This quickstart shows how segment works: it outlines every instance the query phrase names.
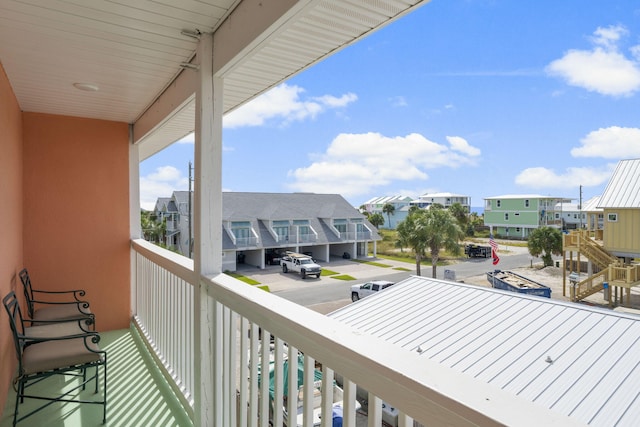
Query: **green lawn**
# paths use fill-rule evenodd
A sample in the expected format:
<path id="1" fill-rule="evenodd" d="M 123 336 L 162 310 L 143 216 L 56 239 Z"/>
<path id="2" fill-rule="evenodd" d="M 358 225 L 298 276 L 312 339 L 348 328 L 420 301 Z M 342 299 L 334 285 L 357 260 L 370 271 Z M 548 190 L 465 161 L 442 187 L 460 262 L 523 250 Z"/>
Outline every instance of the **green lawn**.
<path id="1" fill-rule="evenodd" d="M 331 276 L 331 278 L 339 280 L 349 281 L 352 280 L 356 280 L 356 278 L 349 275 L 343 274 L 344 275 L 339 275 Z"/>

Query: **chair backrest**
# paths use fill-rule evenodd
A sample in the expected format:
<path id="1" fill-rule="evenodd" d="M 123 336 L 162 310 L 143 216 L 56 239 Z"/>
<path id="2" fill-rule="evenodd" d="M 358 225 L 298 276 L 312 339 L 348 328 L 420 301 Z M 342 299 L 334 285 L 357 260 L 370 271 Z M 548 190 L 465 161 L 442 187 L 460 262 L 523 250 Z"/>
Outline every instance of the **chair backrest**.
<path id="1" fill-rule="evenodd" d="M 20 271 L 19 276 L 22 283 L 23 284 L 25 299 L 27 306 L 27 310 L 30 318 L 33 318 L 34 314 L 34 302 L 33 291 L 30 279 L 28 272 L 26 268 L 25 268 Z"/>
<path id="2" fill-rule="evenodd" d="M 24 335 L 24 324 L 19 303 L 15 294 L 13 291 L 12 291 L 3 298 L 3 303 L 8 315 L 11 329 L 13 335 L 17 358 L 21 365 L 22 353 L 22 345 L 19 336 Z"/>

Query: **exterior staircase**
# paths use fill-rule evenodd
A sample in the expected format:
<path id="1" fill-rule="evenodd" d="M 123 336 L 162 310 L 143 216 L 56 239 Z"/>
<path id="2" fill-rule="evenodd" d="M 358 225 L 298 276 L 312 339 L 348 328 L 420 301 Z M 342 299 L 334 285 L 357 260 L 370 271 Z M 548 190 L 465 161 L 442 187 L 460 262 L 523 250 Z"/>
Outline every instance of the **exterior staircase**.
<path id="1" fill-rule="evenodd" d="M 630 279 L 638 280 L 638 266 L 629 266 L 625 267 L 620 259 L 607 252 L 598 242 L 593 239 L 584 231 L 579 230 L 563 236 L 563 246 L 564 250 L 576 251 L 590 260 L 594 265 L 598 267 L 601 271 L 581 281 L 575 283 L 571 289 L 571 301 L 579 301 L 604 289 L 606 284 L 611 285 L 616 284 L 614 282 L 620 280 L 624 283 L 628 283 Z"/>

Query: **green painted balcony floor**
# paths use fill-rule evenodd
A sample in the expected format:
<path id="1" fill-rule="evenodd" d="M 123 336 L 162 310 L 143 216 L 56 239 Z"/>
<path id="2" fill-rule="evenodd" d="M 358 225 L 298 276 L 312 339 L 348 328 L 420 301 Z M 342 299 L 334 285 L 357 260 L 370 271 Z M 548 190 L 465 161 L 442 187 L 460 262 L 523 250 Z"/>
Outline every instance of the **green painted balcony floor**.
<path id="1" fill-rule="evenodd" d="M 128 329 L 101 333 L 101 347 L 106 349 L 108 356 L 107 423 L 102 425 L 102 405 L 62 403 L 58 402 L 16 424 L 24 427 L 37 426 L 59 427 L 118 426 L 134 427 L 143 426 L 192 426 L 192 422 L 157 367 L 134 329 Z M 69 386 L 69 382 L 77 381 L 59 376 L 52 376 L 36 386 L 42 392 L 55 392 Z M 0 427 L 8 427 L 12 425 L 16 392 L 11 388 L 0 422 Z M 20 405 L 19 410 L 21 414 L 25 414 L 42 402 L 31 399 Z M 86 399 L 93 395 L 93 382 L 81 393 Z"/>

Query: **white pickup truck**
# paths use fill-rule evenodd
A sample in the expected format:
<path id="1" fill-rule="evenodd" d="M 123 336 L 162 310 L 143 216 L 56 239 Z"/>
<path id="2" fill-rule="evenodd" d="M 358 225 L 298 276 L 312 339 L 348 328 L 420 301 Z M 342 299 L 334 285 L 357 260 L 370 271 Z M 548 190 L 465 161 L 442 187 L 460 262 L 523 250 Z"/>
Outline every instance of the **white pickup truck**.
<path id="1" fill-rule="evenodd" d="M 287 254 L 281 258 L 280 263 L 283 273 L 287 273 L 290 271 L 298 272 L 304 280 L 308 276 L 315 276 L 319 278 L 322 270 L 320 265 L 316 264 L 310 256 L 292 252 L 287 252 Z"/>
<path id="2" fill-rule="evenodd" d="M 351 298 L 354 302 L 380 291 L 381 291 L 393 285 L 393 282 L 381 280 L 371 281 L 363 284 L 355 285 L 351 286 Z"/>

